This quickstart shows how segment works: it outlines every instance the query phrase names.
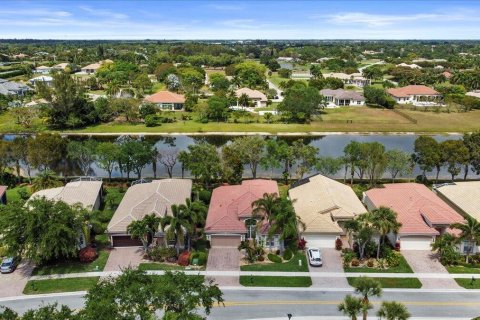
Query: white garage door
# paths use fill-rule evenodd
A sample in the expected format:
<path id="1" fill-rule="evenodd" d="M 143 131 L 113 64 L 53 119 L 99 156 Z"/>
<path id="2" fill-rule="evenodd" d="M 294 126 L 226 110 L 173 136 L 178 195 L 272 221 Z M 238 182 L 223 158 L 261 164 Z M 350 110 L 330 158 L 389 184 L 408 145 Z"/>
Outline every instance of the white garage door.
<path id="1" fill-rule="evenodd" d="M 401 250 L 431 250 L 431 246 L 430 245 L 432 241 L 432 237 L 401 237 L 400 240 L 400 246 Z"/>
<path id="2" fill-rule="evenodd" d="M 335 248 L 335 241 L 337 237 L 336 235 L 304 235 L 303 237 L 307 242 L 306 244 L 307 248 Z"/>

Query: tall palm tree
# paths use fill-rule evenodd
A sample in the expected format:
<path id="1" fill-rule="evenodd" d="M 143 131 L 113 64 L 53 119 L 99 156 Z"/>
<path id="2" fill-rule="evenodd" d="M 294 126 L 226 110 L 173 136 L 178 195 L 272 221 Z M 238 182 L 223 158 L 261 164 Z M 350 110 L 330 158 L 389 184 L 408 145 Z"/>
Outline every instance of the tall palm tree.
<path id="1" fill-rule="evenodd" d="M 291 201 L 287 199 L 279 199 L 278 210 L 274 211 L 274 213 L 269 216 L 269 236 L 276 234 L 278 234 L 282 240 L 298 238 L 298 234 L 302 232 L 306 229 L 306 225 L 296 214 L 293 208 Z"/>
<path id="2" fill-rule="evenodd" d="M 148 237 L 150 230 L 149 226 L 148 225 L 145 220 L 141 219 L 143 220 L 136 220 L 131 222 L 127 227 L 127 231 L 131 236 L 131 237 L 135 239 L 136 238 L 140 239 L 142 243 L 144 251 L 147 251 L 148 247 Z"/>
<path id="3" fill-rule="evenodd" d="M 363 311 L 364 307 L 364 306 L 363 302 L 361 298 L 354 297 L 351 295 L 347 295 L 342 303 L 338 305 L 338 311 L 341 311 L 344 315 L 349 317 L 353 320 L 358 320 L 357 316 Z M 370 304 L 370 308 L 372 307 Z"/>
<path id="4" fill-rule="evenodd" d="M 33 181 L 32 186 L 32 191 L 34 192 L 45 189 L 59 187 L 63 185 L 62 182 L 58 180 L 54 172 L 49 170 L 45 170 L 47 171 L 43 171 L 39 172 Z"/>
<path id="5" fill-rule="evenodd" d="M 253 210 L 252 213 L 254 217 L 261 217 L 267 219 L 273 214 L 278 204 L 280 199 L 276 193 L 264 193 L 262 198 L 259 199 L 253 202 L 252 205 Z"/>
<path id="6" fill-rule="evenodd" d="M 168 215 L 162 218 L 161 219 L 161 227 L 165 234 L 165 240 L 173 239 L 175 244 L 176 251 L 178 255 L 179 251 L 178 243 L 180 239 L 184 240 L 186 235 L 192 232 L 193 226 L 184 211 L 182 207 L 175 204 L 171 206 L 172 212 L 171 216 Z"/>
<path id="7" fill-rule="evenodd" d="M 387 235 L 391 232 L 398 232 L 402 224 L 397 221 L 397 213 L 389 208 L 385 207 L 381 207 L 372 211 L 373 227 L 379 232 L 380 236 L 377 247 L 377 259 L 381 258 L 380 257 L 380 250 L 381 246 L 384 242 Z"/>
<path id="8" fill-rule="evenodd" d="M 381 283 L 376 280 L 368 277 L 360 277 L 355 280 L 354 286 L 354 292 L 362 296 L 363 307 L 363 320 L 366 320 L 368 315 L 368 308 L 367 308 L 370 304 L 369 297 L 380 297 L 382 293 Z"/>
<path id="9" fill-rule="evenodd" d="M 382 302 L 381 306 L 377 312 L 377 316 L 381 319 L 390 320 L 405 320 L 409 319 L 411 315 L 403 304 L 393 301 L 391 302 Z"/>
<path id="10" fill-rule="evenodd" d="M 456 223 L 451 225 L 451 228 L 460 230 L 461 232 L 459 236 L 459 240 L 470 242 L 472 249 L 480 240 L 480 222 L 470 216 L 466 216 L 466 221 L 463 223 Z M 468 250 L 466 253 L 466 263 L 468 263 L 470 254 L 472 250 Z"/>
<path id="11" fill-rule="evenodd" d="M 147 215 L 142 219 L 148 227 L 148 234 L 149 238 L 148 239 L 148 243 L 152 242 L 158 229 L 160 224 L 161 218 L 152 213 L 153 214 Z"/>
<path id="12" fill-rule="evenodd" d="M 248 95 L 244 93 L 242 93 L 238 99 L 238 103 L 242 106 L 244 107 L 248 107 L 250 103 L 250 99 Z"/>
<path id="13" fill-rule="evenodd" d="M 190 233 L 187 234 L 188 239 L 188 250 L 191 246 L 191 240 L 195 238 L 196 234 L 197 228 L 201 228 L 205 225 L 206 217 L 208 209 L 201 201 L 192 201 L 187 198 L 186 203 L 179 206 L 184 215 L 185 215 L 191 226 Z"/>

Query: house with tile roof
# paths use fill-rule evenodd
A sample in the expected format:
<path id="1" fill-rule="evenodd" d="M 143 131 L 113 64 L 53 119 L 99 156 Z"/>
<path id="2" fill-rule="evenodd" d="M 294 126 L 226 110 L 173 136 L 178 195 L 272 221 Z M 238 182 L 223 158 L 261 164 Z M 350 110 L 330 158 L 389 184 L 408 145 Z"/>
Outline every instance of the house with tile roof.
<path id="1" fill-rule="evenodd" d="M 355 73 L 351 74 L 341 73 L 327 73 L 323 75 L 325 78 L 330 77 L 339 79 L 343 81 L 345 85 L 353 85 L 362 88 L 371 84 L 371 80 L 363 76 L 362 73 Z"/>
<path id="2" fill-rule="evenodd" d="M 238 99 L 242 94 L 246 94 L 253 103 L 255 107 L 265 107 L 267 106 L 267 102 L 268 100 L 266 95 L 260 91 L 251 89 L 244 87 L 246 88 L 241 88 L 235 91 L 235 94 Z"/>
<path id="3" fill-rule="evenodd" d="M 33 73 L 40 74 L 49 74 L 52 70 L 52 68 L 47 66 L 41 65 L 43 66 L 36 67 L 33 71 Z"/>
<path id="4" fill-rule="evenodd" d="M 320 174 L 302 179 L 293 184 L 288 193 L 297 215 L 305 224 L 306 228 L 301 236 L 307 241 L 307 247 L 326 248 L 335 248 L 335 242 L 337 238 L 344 238 L 346 233 L 343 227 L 345 221 L 351 220 L 357 215 L 364 213 L 367 211 L 351 187 L 336 181 Z"/>
<path id="5" fill-rule="evenodd" d="M 176 111 L 180 111 L 184 110 L 185 99 L 186 100 L 184 95 L 168 91 L 160 91 L 147 97 L 143 100 L 146 102 L 155 104 L 159 109 L 164 110 Z"/>
<path id="6" fill-rule="evenodd" d="M 369 211 L 382 207 L 388 207 L 397 213 L 397 219 L 402 225 L 398 233 L 389 235 L 389 239 L 393 243 L 399 242 L 401 250 L 431 250 L 431 244 L 436 237 L 446 232 L 456 234 L 454 230 L 450 229 L 451 224 L 464 221 L 464 218 L 439 197 L 431 190 L 422 184 L 414 183 L 398 183 L 396 184 L 385 184 L 383 188 L 377 188 L 366 191 L 363 196 L 363 201 Z"/>
<path id="7" fill-rule="evenodd" d="M 424 85 L 409 85 L 404 87 L 394 88 L 387 89 L 387 93 L 399 104 L 411 104 L 419 106 L 426 105 L 436 105 L 441 104 L 443 98 L 441 94 L 435 90 L 431 88 Z"/>
<path id="8" fill-rule="evenodd" d="M 320 94 L 326 99 L 328 104 L 327 107 L 329 108 L 333 108 L 341 106 L 361 106 L 365 105 L 365 99 L 363 95 L 354 91 L 339 89 L 334 90 L 332 89 L 321 89 Z"/>
<path id="9" fill-rule="evenodd" d="M 257 200 L 263 197 L 265 193 L 270 194 L 274 193 L 279 194 L 277 182 L 272 180 L 254 179 L 256 180 L 245 180 L 239 185 L 227 185 L 221 186 L 213 190 L 204 231 L 211 243 L 211 247 L 237 247 L 241 241 L 255 239 L 267 247 L 281 247 L 279 236 L 274 236 L 272 240 L 267 237 L 268 230 L 268 226 L 263 226 L 257 231 L 257 218 L 253 218 L 253 212 L 252 203 Z"/>
<path id="10" fill-rule="evenodd" d="M 10 95 L 15 96 L 13 95 L 22 96 L 31 89 L 28 86 L 21 83 L 14 82 L 3 79 L 0 79 L 0 94 L 5 95 Z"/>
<path id="11" fill-rule="evenodd" d="M 143 219 L 147 215 L 154 214 L 158 217 L 164 217 L 172 214 L 171 206 L 185 204 L 187 199 L 191 198 L 192 186 L 192 180 L 186 179 L 162 179 L 149 182 L 143 181 L 133 185 L 128 189 L 107 227 L 107 233 L 113 246 L 119 247 L 132 246 L 142 246 L 140 240 L 131 238 L 127 231 L 127 227 L 131 222 Z M 156 233 L 157 242 L 162 243 L 164 234 L 160 231 Z"/>

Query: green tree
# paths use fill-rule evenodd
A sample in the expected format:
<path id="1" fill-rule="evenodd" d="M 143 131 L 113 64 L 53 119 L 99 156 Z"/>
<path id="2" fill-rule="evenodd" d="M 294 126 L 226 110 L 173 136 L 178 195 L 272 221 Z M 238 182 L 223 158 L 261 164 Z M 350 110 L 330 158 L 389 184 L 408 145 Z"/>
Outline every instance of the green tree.
<path id="1" fill-rule="evenodd" d="M 96 158 L 96 154 L 97 140 L 89 139 L 85 141 L 76 141 L 72 140 L 68 142 L 67 147 L 67 157 L 73 161 L 77 165 L 78 165 L 83 175 L 86 177 L 91 169 L 91 165 L 95 162 Z"/>
<path id="2" fill-rule="evenodd" d="M 127 227 L 127 233 L 134 239 L 139 239 L 142 243 L 144 251 L 146 252 L 148 248 L 148 236 L 150 232 L 150 227 L 145 220 L 141 219 L 143 220 L 136 220 L 131 222 Z"/>
<path id="3" fill-rule="evenodd" d="M 323 79 L 322 70 L 321 66 L 318 64 L 312 64 L 310 67 L 310 73 L 312 76 L 312 78 L 317 80 L 319 79 Z"/>
<path id="4" fill-rule="evenodd" d="M 96 150 L 97 164 L 100 168 L 108 172 L 109 181 L 111 181 L 112 173 L 116 167 L 118 158 L 119 158 L 120 149 L 119 145 L 114 143 L 108 142 L 102 142 L 97 145 Z"/>
<path id="5" fill-rule="evenodd" d="M 161 218 L 160 224 L 162 229 L 165 234 L 165 241 L 172 240 L 174 241 L 174 244 L 178 254 L 180 249 L 179 244 L 184 242 L 185 239 L 188 234 L 193 234 L 193 229 L 194 227 L 189 218 L 186 214 L 184 206 L 174 204 L 171 206 L 172 214 Z"/>
<path id="6" fill-rule="evenodd" d="M 250 100 L 249 96 L 245 93 L 242 93 L 238 98 L 238 104 L 239 104 L 245 108 L 249 106 L 250 104 Z"/>
<path id="7" fill-rule="evenodd" d="M 219 73 L 213 73 L 209 75 L 209 82 L 213 92 L 227 92 L 230 86 L 230 82 L 223 74 Z"/>
<path id="8" fill-rule="evenodd" d="M 53 171 L 49 170 L 45 171 L 42 171 L 37 174 L 32 183 L 32 191 L 35 192 L 46 189 L 52 188 L 59 187 L 63 185 L 61 181 L 59 181 L 57 177 Z"/>
<path id="9" fill-rule="evenodd" d="M 284 68 L 281 68 L 277 70 L 278 74 L 281 78 L 289 79 L 290 78 L 292 74 L 292 70 Z"/>
<path id="10" fill-rule="evenodd" d="M 223 119 L 227 120 L 228 114 L 228 99 L 225 97 L 215 96 L 211 96 L 210 98 L 209 96 L 207 103 L 208 105 L 207 110 L 207 114 L 209 119 L 214 119 L 218 122 Z"/>
<path id="11" fill-rule="evenodd" d="M 132 85 L 136 90 L 141 97 L 144 93 L 152 88 L 152 83 L 147 74 L 143 73 L 136 75 Z"/>
<path id="12" fill-rule="evenodd" d="M 263 158 L 262 158 L 260 163 L 261 167 L 265 169 L 266 170 L 270 170 L 270 178 L 272 178 L 274 169 L 279 168 L 281 168 L 281 164 L 279 154 L 279 149 L 280 147 L 277 140 L 275 139 L 268 139 L 265 143 L 265 152 Z"/>
<path id="13" fill-rule="evenodd" d="M 316 170 L 322 174 L 322 175 L 331 176 L 335 175 L 342 167 L 344 163 L 344 162 L 342 158 L 325 157 L 319 157 L 315 165 Z"/>
<path id="14" fill-rule="evenodd" d="M 319 149 L 313 146 L 309 145 L 305 145 L 302 139 L 300 139 L 293 142 L 292 147 L 297 160 L 297 172 L 299 179 L 303 178 L 303 175 L 311 170 L 317 163 L 317 156 Z"/>
<path id="15" fill-rule="evenodd" d="M 451 225 L 451 228 L 457 229 L 461 232 L 459 236 L 459 240 L 470 243 L 470 248 L 475 247 L 480 241 L 480 222 L 473 218 L 467 215 L 465 218 L 466 221 L 463 223 L 456 223 Z M 469 258 L 472 253 L 471 249 L 464 253 L 466 254 L 465 258 L 467 265 L 469 262 Z"/>
<path id="16" fill-rule="evenodd" d="M 310 119 L 312 115 L 318 112 L 321 101 L 321 97 L 318 90 L 312 87 L 306 87 L 304 84 L 298 83 L 285 90 L 284 95 L 284 99 L 278 106 L 279 111 L 287 113 L 290 117 L 291 120 L 299 122 L 304 122 Z"/>
<path id="17" fill-rule="evenodd" d="M 360 277 L 355 280 L 354 286 L 354 292 L 362 296 L 363 308 L 363 320 L 367 320 L 368 311 L 370 304 L 369 297 L 379 297 L 382 295 L 382 291 L 381 284 L 377 280 L 367 277 Z"/>
<path id="18" fill-rule="evenodd" d="M 21 179 L 21 174 L 20 169 L 23 168 L 27 175 L 30 183 L 32 182 L 31 175 L 31 166 L 28 155 L 28 148 L 29 142 L 33 138 L 22 136 L 18 136 L 14 138 L 10 147 L 11 151 L 11 155 L 14 160 L 17 177 L 18 181 L 22 180 Z"/>
<path id="19" fill-rule="evenodd" d="M 371 86 L 367 86 L 365 87 L 364 88 L 364 94 L 367 105 L 368 104 L 376 105 L 391 109 L 393 108 L 395 104 L 395 100 L 389 96 L 387 94 L 383 89 L 378 88 Z"/>
<path id="20" fill-rule="evenodd" d="M 267 234 L 271 237 L 275 235 L 279 235 L 280 239 L 287 241 L 296 240 L 299 238 L 299 232 L 303 232 L 306 228 L 305 223 L 296 214 L 292 204 L 291 200 L 284 198 L 279 198 L 275 207 L 272 213 L 268 216 L 268 220 L 270 227 Z"/>
<path id="21" fill-rule="evenodd" d="M 381 319 L 390 320 L 408 320 L 411 316 L 406 307 L 406 306 L 398 302 L 393 301 L 391 302 L 382 302 L 381 306 L 377 312 L 377 316 Z"/>
<path id="22" fill-rule="evenodd" d="M 266 70 L 265 66 L 253 61 L 245 61 L 236 65 L 235 64 L 235 69 L 234 73 L 236 78 L 238 79 L 241 86 L 245 86 L 254 89 L 258 87 L 265 87 Z"/>
<path id="23" fill-rule="evenodd" d="M 130 172 L 134 171 L 137 175 L 137 178 L 140 179 L 142 171 L 145 166 L 151 162 L 154 155 L 154 151 L 151 144 L 149 142 L 140 140 L 127 139 L 127 140 L 120 144 L 121 159 L 122 165 L 124 169 L 127 174 L 127 179 L 131 178 L 130 177 Z"/>
<path id="24" fill-rule="evenodd" d="M 61 160 L 65 153 L 67 140 L 62 138 L 59 134 L 41 133 L 35 136 L 35 138 L 28 141 L 28 160 L 31 165 L 41 171 L 45 171 L 52 168 L 55 163 Z"/>
<path id="25" fill-rule="evenodd" d="M 381 245 L 385 243 L 385 239 L 388 234 L 392 232 L 397 234 L 402 224 L 397 221 L 397 213 L 389 208 L 385 207 L 381 207 L 376 209 L 371 212 L 372 216 L 372 225 L 380 235 L 380 238 L 377 245 L 377 259 L 381 258 L 380 257 L 380 253 Z"/>
<path id="26" fill-rule="evenodd" d="M 195 178 L 200 180 L 207 188 L 211 182 L 215 180 L 220 176 L 222 171 L 221 160 L 215 146 L 211 145 L 204 141 L 188 146 L 188 151 L 181 153 L 180 159 L 185 169 L 189 170 L 193 174 Z"/>
<path id="27" fill-rule="evenodd" d="M 80 316 L 76 315 L 75 311 L 64 305 L 58 308 L 57 304 L 51 304 L 42 306 L 37 309 L 31 309 L 26 311 L 23 315 L 19 315 L 11 309 L 7 308 L 0 312 L 0 319 L 9 320 L 74 320 L 81 320 Z"/>
<path id="28" fill-rule="evenodd" d="M 480 174 L 480 131 L 476 131 L 478 132 L 468 133 L 464 134 L 463 139 L 464 145 L 468 148 L 469 154 L 469 163 L 465 165 L 464 170 L 464 179 L 465 181 L 468 173 L 469 166 L 471 166 L 473 170 L 477 175 Z"/>
<path id="29" fill-rule="evenodd" d="M 459 140 L 446 140 L 440 144 L 442 154 L 442 158 L 444 159 L 448 171 L 451 175 L 453 182 L 455 177 L 455 176 L 459 174 L 464 166 L 469 163 L 470 156 L 468 148 L 464 145 L 463 141 Z"/>
<path id="30" fill-rule="evenodd" d="M 372 142 L 368 143 L 363 143 L 366 148 L 366 156 L 365 160 L 366 164 L 366 170 L 365 172 L 368 178 L 369 178 L 370 186 L 374 186 L 377 180 L 382 177 L 387 165 L 387 158 L 385 153 L 385 149 L 384 145 L 378 142 Z"/>
<path id="31" fill-rule="evenodd" d="M 252 213 L 254 217 L 265 218 L 268 220 L 270 216 L 272 216 L 276 210 L 279 200 L 279 196 L 275 193 L 270 194 L 266 193 L 259 199 L 255 200 L 252 204 L 252 209 L 253 207 Z"/>
<path id="32" fill-rule="evenodd" d="M 424 179 L 426 177 L 426 173 L 434 169 L 432 168 L 437 168 L 436 181 L 438 180 L 439 173 L 443 164 L 442 154 L 438 143 L 433 137 L 427 136 L 420 136 L 415 140 L 414 147 L 414 154 L 411 156 L 415 163 L 419 166 L 422 171 Z"/>
<path id="33" fill-rule="evenodd" d="M 260 136 L 254 135 L 240 137 L 235 139 L 232 144 L 232 148 L 238 151 L 240 158 L 244 161 L 242 162 L 250 167 L 253 179 L 256 179 L 257 173 L 257 169 L 264 155 L 265 147 L 265 140 Z"/>
<path id="34" fill-rule="evenodd" d="M 353 320 L 357 320 L 358 319 L 358 315 L 361 314 L 364 308 L 364 304 L 361 298 L 358 298 L 351 295 L 347 295 L 344 300 L 343 302 L 338 305 L 338 311 L 341 311 L 344 315 L 349 317 Z M 373 306 L 369 304 L 369 309 L 373 308 Z"/>
<path id="35" fill-rule="evenodd" d="M 362 166 L 360 164 L 363 159 L 363 155 L 361 147 L 361 143 L 360 143 L 356 141 L 351 141 L 350 143 L 346 145 L 343 151 L 344 153 L 344 160 L 350 170 L 350 184 L 353 185 L 353 181 L 355 173 L 356 168 L 362 169 Z M 362 175 L 360 175 L 361 179 Z"/>
<path id="36" fill-rule="evenodd" d="M 222 165 L 222 174 L 223 180 L 227 181 L 228 183 L 237 184 L 241 182 L 243 176 L 244 166 L 244 162 L 240 155 L 239 149 L 238 151 L 233 144 L 227 144 L 222 147 L 221 153 Z"/>
<path id="37" fill-rule="evenodd" d="M 365 256 L 365 252 L 367 244 L 371 242 L 375 231 L 372 225 L 373 218 L 371 212 L 367 212 L 356 216 L 355 219 L 351 220 L 345 222 L 345 228 L 352 236 L 355 242 L 357 243 L 359 252 L 359 257 L 363 260 Z"/>
<path id="38" fill-rule="evenodd" d="M 411 155 L 407 153 L 397 149 L 387 150 L 386 154 L 387 162 L 386 167 L 387 171 L 391 174 L 393 184 L 395 181 L 395 179 L 398 175 L 402 176 L 406 175 L 411 174 L 413 167 L 411 159 Z"/>

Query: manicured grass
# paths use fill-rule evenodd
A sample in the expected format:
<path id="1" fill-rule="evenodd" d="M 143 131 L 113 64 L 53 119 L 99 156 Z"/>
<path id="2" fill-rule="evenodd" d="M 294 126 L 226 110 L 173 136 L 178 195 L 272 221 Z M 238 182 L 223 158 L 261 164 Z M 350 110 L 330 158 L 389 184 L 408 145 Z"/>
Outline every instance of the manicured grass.
<path id="1" fill-rule="evenodd" d="M 406 261 L 403 256 L 401 256 L 399 265 L 397 267 L 385 269 L 374 268 L 362 267 L 344 267 L 344 271 L 347 272 L 368 273 L 413 273 L 413 271 Z"/>
<path id="2" fill-rule="evenodd" d="M 30 280 L 26 285 L 23 291 L 24 294 L 38 294 L 47 293 L 66 292 L 83 291 L 88 290 L 94 286 L 98 281 L 100 277 L 85 277 L 81 278 L 73 278 L 59 279 L 37 280 Z"/>
<path id="3" fill-rule="evenodd" d="M 19 194 L 20 189 L 21 190 L 26 190 L 30 195 L 31 193 L 31 192 L 27 186 L 24 186 L 22 187 L 8 188 L 6 192 L 7 196 L 7 202 L 16 201 L 22 200 Z"/>
<path id="4" fill-rule="evenodd" d="M 241 266 L 241 271 L 263 271 L 294 272 L 308 272 L 307 260 L 305 256 L 302 252 L 298 252 L 292 259 L 287 262 L 279 263 L 257 264 L 247 265 Z M 299 267 L 298 260 L 302 260 L 302 265 Z"/>
<path id="5" fill-rule="evenodd" d="M 288 195 L 288 191 L 290 186 L 279 182 L 278 185 L 280 196 L 281 197 L 287 197 Z"/>
<path id="6" fill-rule="evenodd" d="M 480 280 L 478 279 L 472 283 L 472 280 L 470 279 L 456 278 L 454 279 L 457 283 L 457 284 L 464 288 L 469 289 L 480 289 Z"/>
<path id="7" fill-rule="evenodd" d="M 141 263 L 138 268 L 141 270 L 183 270 L 186 268 L 178 265 L 167 264 L 163 263 Z"/>
<path id="8" fill-rule="evenodd" d="M 415 288 L 413 289 L 421 288 L 422 286 L 421 282 L 416 278 L 373 278 L 381 283 L 382 288 Z M 354 286 L 356 278 L 357 277 L 349 277 L 347 278 L 349 285 Z"/>
<path id="9" fill-rule="evenodd" d="M 456 274 L 480 274 L 480 267 L 478 266 L 475 267 L 470 265 L 459 265 L 455 266 L 446 266 L 446 268 L 449 273 Z"/>
<path id="10" fill-rule="evenodd" d="M 309 287 L 313 284 L 310 277 L 295 277 L 257 276 L 240 276 L 240 284 L 244 286 L 257 287 Z"/>
<path id="11" fill-rule="evenodd" d="M 99 271 L 103 271 L 109 255 L 109 251 L 103 250 L 99 252 L 99 256 L 96 260 L 91 263 L 82 263 L 78 261 L 68 261 L 62 262 L 55 264 L 49 265 L 45 265 L 37 267 L 33 270 L 33 275 L 45 275 L 58 274 L 77 273 Z"/>

